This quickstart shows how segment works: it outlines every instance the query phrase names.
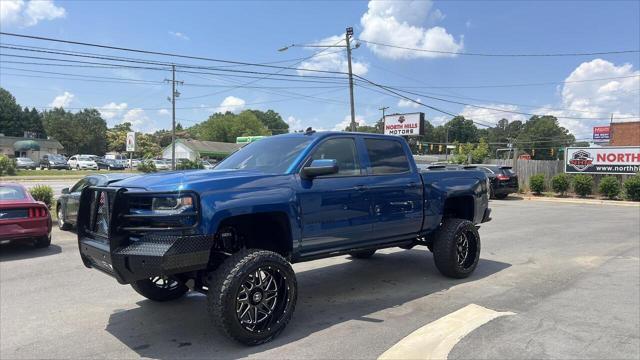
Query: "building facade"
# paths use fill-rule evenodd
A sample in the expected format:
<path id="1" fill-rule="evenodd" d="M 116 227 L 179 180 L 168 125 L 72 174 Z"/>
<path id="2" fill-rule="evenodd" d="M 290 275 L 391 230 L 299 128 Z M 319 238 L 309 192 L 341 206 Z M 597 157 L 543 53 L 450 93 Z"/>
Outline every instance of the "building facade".
<path id="1" fill-rule="evenodd" d="M 614 123 L 616 122 L 610 124 L 610 139 L 609 146 L 640 146 L 640 121 L 636 121 L 634 122 L 622 122 Z"/>
<path id="2" fill-rule="evenodd" d="M 176 139 L 175 152 L 176 159 L 188 159 L 192 161 L 199 159 L 204 159 L 208 158 L 213 159 L 220 159 L 225 157 L 242 147 L 242 144 L 226 143 L 222 142 L 204 141 L 189 139 Z M 162 151 L 162 158 L 168 159 L 172 159 L 172 148 L 170 144 Z"/>
<path id="3" fill-rule="evenodd" d="M 27 157 L 37 162 L 41 159 L 43 155 L 50 154 L 59 154 L 63 152 L 64 148 L 57 140 L 51 139 L 44 139 L 25 137 L 17 137 L 0 135 L 0 154 L 10 157 Z"/>

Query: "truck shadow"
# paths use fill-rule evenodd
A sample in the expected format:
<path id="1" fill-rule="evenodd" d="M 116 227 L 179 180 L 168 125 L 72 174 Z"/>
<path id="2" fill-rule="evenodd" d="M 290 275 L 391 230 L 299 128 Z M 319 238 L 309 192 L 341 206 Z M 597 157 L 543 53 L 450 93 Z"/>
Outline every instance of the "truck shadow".
<path id="1" fill-rule="evenodd" d="M 446 278 L 439 274 L 428 251 L 412 250 L 377 255 L 367 260 L 353 260 L 310 270 L 296 269 L 299 291 L 297 306 L 293 318 L 282 334 L 272 342 L 256 347 L 247 347 L 229 340 L 214 328 L 207 318 L 206 297 L 199 294 L 192 294 L 171 303 L 157 303 L 147 300 L 139 301 L 136 309 L 117 311 L 111 315 L 106 330 L 142 357 L 168 359 L 181 357 L 196 358 L 238 358 L 276 348 L 303 338 L 311 334 L 337 324 L 351 320 L 383 322 L 384 320 L 372 319 L 367 315 L 386 309 L 435 293 L 466 282 L 479 280 L 508 268 L 510 264 L 482 259 L 471 278 L 460 280 Z"/>
<path id="2" fill-rule="evenodd" d="M 32 244 L 23 242 L 11 242 L 6 244 L 0 244 L 0 262 L 4 262 L 27 259 L 59 254 L 62 250 L 60 246 L 53 244 L 46 248 L 35 248 Z"/>

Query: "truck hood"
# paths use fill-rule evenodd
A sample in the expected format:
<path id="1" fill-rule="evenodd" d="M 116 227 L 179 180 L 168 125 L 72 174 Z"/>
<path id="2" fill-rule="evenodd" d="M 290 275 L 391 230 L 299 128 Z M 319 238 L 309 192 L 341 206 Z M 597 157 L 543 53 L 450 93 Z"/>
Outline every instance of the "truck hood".
<path id="1" fill-rule="evenodd" d="M 225 184 L 221 187 L 231 187 L 253 181 L 261 178 L 277 176 L 257 171 L 239 170 L 188 170 L 186 171 L 178 171 L 149 174 L 125 179 L 115 182 L 109 186 L 144 189 L 150 191 L 160 191 L 158 192 L 185 190 L 209 190 L 219 187 L 213 184 Z"/>

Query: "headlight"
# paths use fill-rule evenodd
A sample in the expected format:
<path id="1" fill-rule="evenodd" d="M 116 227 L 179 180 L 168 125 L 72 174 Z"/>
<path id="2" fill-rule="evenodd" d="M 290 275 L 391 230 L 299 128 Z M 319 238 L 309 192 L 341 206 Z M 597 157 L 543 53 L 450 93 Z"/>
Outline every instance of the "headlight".
<path id="1" fill-rule="evenodd" d="M 154 197 L 152 203 L 151 210 L 155 212 L 180 212 L 193 209 L 193 200 L 192 196 L 188 195 L 184 195 L 180 196 Z"/>

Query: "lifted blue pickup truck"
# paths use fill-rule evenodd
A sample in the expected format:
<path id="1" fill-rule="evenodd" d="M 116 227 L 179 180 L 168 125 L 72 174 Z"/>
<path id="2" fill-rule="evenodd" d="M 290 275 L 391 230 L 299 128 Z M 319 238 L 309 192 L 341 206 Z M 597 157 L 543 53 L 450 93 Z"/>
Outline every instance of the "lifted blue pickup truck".
<path id="1" fill-rule="evenodd" d="M 89 187 L 82 192 L 78 220 L 78 240 L 81 257 L 86 266 L 103 271 L 151 300 L 162 301 L 177 299 L 190 290 L 206 293 L 210 318 L 229 336 L 245 344 L 254 345 L 271 340 L 282 331 L 291 318 L 297 298 L 297 282 L 290 263 L 347 254 L 356 259 L 370 258 L 377 249 L 396 247 L 408 249 L 416 245 L 425 245 L 432 251 L 436 266 L 443 275 L 462 279 L 473 272 L 479 260 L 480 242 L 477 224 L 491 220 L 488 205 L 488 180 L 483 172 L 470 170 L 417 169 L 406 140 L 400 137 L 358 133 L 309 131 L 270 137 L 251 143 L 228 157 L 213 170 L 180 171 L 129 178 L 105 187 Z"/>

